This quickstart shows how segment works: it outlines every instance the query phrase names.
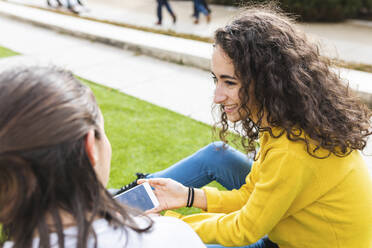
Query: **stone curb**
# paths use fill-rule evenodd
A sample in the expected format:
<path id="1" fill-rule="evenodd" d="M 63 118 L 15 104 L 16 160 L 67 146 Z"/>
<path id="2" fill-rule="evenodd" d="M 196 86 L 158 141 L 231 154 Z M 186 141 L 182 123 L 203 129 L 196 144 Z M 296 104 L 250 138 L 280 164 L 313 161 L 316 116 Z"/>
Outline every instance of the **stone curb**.
<path id="1" fill-rule="evenodd" d="M 348 19 L 350 20 L 345 21 L 347 22 L 354 25 L 362 27 L 371 28 L 372 28 L 372 21 L 364 20 Z"/>
<path id="2" fill-rule="evenodd" d="M 144 34 L 150 35 L 152 40 L 155 40 L 154 45 L 147 41 L 141 43 L 139 39 L 135 40 L 129 38 L 127 39 L 113 35 L 112 36 L 99 34 L 95 32 L 83 30 L 77 26 L 73 28 L 69 27 L 64 27 L 62 23 L 57 24 L 43 20 L 32 18 L 26 15 L 21 16 L 0 8 L 0 15 L 19 21 L 28 23 L 45 28 L 77 37 L 99 42 L 128 50 L 131 50 L 149 56 L 179 64 L 191 66 L 205 70 L 210 70 L 210 59 L 212 52 L 212 45 L 208 43 L 197 41 L 178 38 L 159 34 L 155 34 L 136 30 L 130 30 L 131 33 L 136 33 L 141 36 Z M 118 27 L 114 27 L 113 25 L 97 22 L 96 25 L 113 28 L 117 31 L 129 30 L 128 28 Z M 78 17 L 68 16 L 61 16 L 61 18 L 73 18 L 77 21 L 88 23 L 93 23 L 93 21 L 89 21 Z M 166 45 L 170 40 L 173 45 L 169 47 Z M 26 9 L 30 7 L 22 7 Z M 44 10 L 36 10 L 40 12 Z M 55 13 L 51 13 L 50 14 L 55 15 Z M 200 52 L 195 52 L 195 50 Z"/>
<path id="3" fill-rule="evenodd" d="M 103 35 L 81 29 L 73 29 L 52 23 L 34 19 L 29 17 L 21 16 L 8 12 L 0 7 L 0 15 L 13 19 L 56 31 L 78 37 L 110 45 L 124 49 L 133 51 L 163 60 L 194 67 L 205 70 L 210 70 L 210 59 L 212 52 L 212 46 L 208 43 L 172 37 L 164 35 L 151 33 L 151 38 L 157 38 L 163 45 L 157 45 L 151 46 L 148 41 L 147 44 L 136 42 L 137 41 L 123 39 L 119 37 L 109 37 L 109 35 Z M 356 91 L 357 95 L 367 104 L 370 109 L 372 109 L 372 93 L 360 91 Z M 171 47 L 179 47 L 183 49 L 170 49 L 164 45 L 170 38 L 176 45 Z M 87 22 L 94 22 L 85 20 L 78 17 L 64 16 L 65 17 Z M 132 33 L 149 33 L 143 31 L 131 30 Z M 113 25 L 101 23 L 97 23 L 97 25 L 108 26 L 113 26 Z M 121 27 L 114 27 L 120 30 L 129 30 L 129 29 Z M 204 52 L 189 52 L 195 50 Z"/>

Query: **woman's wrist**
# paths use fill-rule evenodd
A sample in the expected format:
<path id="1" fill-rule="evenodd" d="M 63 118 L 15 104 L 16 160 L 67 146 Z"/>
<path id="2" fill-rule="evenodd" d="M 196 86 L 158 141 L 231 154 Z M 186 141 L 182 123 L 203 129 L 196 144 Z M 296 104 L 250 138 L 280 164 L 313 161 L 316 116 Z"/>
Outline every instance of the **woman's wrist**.
<path id="1" fill-rule="evenodd" d="M 194 198 L 194 188 L 192 187 L 188 187 L 188 193 L 186 207 L 188 207 L 189 208 L 193 206 Z"/>
<path id="2" fill-rule="evenodd" d="M 187 194 L 185 198 L 186 203 L 185 206 L 188 207 L 194 207 L 199 208 L 205 210 L 207 210 L 207 201 L 206 196 L 204 190 L 196 188 L 188 187 L 187 190 Z"/>

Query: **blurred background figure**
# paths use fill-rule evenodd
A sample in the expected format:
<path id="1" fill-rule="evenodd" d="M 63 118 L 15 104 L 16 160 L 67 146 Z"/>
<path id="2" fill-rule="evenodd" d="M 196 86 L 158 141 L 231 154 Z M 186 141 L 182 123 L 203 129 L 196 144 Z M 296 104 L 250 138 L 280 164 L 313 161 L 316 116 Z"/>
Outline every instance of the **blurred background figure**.
<path id="1" fill-rule="evenodd" d="M 58 8 L 65 7 L 70 11 L 76 14 L 78 14 L 84 10 L 85 8 L 84 4 L 81 0 L 77 0 L 73 1 L 69 0 L 62 1 L 60 0 L 54 0 L 54 4 L 52 0 L 47 0 L 47 5 L 54 8 L 56 7 Z"/>
<path id="2" fill-rule="evenodd" d="M 176 16 L 170 6 L 168 2 L 168 0 L 157 0 L 157 12 L 158 22 L 157 20 L 156 25 L 162 25 L 162 7 L 165 6 L 169 13 L 172 17 L 173 21 L 173 23 L 176 23 Z"/>
<path id="3" fill-rule="evenodd" d="M 208 12 L 210 15 L 212 11 L 211 10 L 208 5 L 207 1 L 205 0 L 200 0 L 201 3 L 205 8 Z M 193 11 L 192 17 L 196 17 L 196 13 L 197 11 L 195 1 L 193 1 L 194 13 Z"/>
<path id="4" fill-rule="evenodd" d="M 211 19 L 211 10 L 210 10 L 206 1 L 207 0 L 193 0 L 194 6 L 194 12 L 193 16 L 195 17 L 194 23 L 197 24 L 199 23 L 199 16 L 200 12 L 204 14 L 206 16 L 207 22 L 208 23 L 210 23 Z"/>
<path id="5" fill-rule="evenodd" d="M 64 5 L 58 0 L 53 1 L 47 0 L 47 1 L 47 5 L 50 7 L 61 7 Z M 54 2 L 55 2 L 55 4 L 51 3 Z"/>

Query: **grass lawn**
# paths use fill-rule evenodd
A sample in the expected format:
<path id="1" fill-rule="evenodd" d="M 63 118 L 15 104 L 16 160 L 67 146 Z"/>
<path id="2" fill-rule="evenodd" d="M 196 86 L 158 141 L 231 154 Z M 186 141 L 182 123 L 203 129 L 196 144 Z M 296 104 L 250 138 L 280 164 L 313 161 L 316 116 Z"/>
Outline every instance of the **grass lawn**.
<path id="1" fill-rule="evenodd" d="M 18 55 L 20 54 L 4 47 L 0 46 L 0 58 L 13 56 Z"/>
<path id="2" fill-rule="evenodd" d="M 105 121 L 105 129 L 108 137 L 111 143 L 113 152 L 110 178 L 108 188 L 118 188 L 130 182 L 135 179 L 135 172 L 150 173 L 164 169 L 185 157 L 193 153 L 202 147 L 217 139 L 213 134 L 210 126 L 194 120 L 166 109 L 149 103 L 104 86 L 83 79 L 79 79 L 92 89 L 103 114 Z M 5 48 L 0 48 L 0 58 L 17 54 Z M 180 211 L 185 214 L 198 211 L 194 209 L 184 209 Z M 216 182 L 210 185 L 222 188 Z"/>
<path id="3" fill-rule="evenodd" d="M 213 141 L 211 127 L 207 125 L 171 111 L 127 95 L 112 89 L 82 79 L 93 91 L 104 116 L 106 133 L 112 145 L 113 155 L 110 179 L 108 187 L 119 187 L 135 179 L 135 172 L 144 172 L 149 173 L 161 170 L 189 155 L 193 153 L 202 147 Z"/>
<path id="4" fill-rule="evenodd" d="M 164 169 L 213 141 L 213 137 L 212 130 L 210 126 L 171 111 L 127 95 L 112 89 L 81 79 L 93 90 L 103 114 L 105 121 L 105 129 L 112 146 L 113 151 L 110 178 L 108 188 L 118 188 L 130 182 L 135 179 L 135 172 L 142 172 L 149 173 L 158 171 Z M 189 209 L 183 208 L 178 211 L 184 214 L 188 214 L 200 211 L 196 209 Z M 214 182 L 209 185 L 222 188 L 218 183 Z"/>

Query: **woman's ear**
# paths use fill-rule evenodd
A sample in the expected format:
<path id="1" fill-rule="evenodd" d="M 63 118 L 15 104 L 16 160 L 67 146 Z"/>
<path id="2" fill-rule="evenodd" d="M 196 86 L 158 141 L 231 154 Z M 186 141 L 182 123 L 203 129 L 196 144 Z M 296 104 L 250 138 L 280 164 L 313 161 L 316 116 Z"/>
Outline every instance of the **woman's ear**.
<path id="1" fill-rule="evenodd" d="M 97 160 L 97 152 L 95 146 L 96 139 L 95 138 L 95 133 L 94 129 L 91 129 L 87 134 L 85 140 L 85 150 L 88 157 L 93 167 L 95 167 Z"/>

